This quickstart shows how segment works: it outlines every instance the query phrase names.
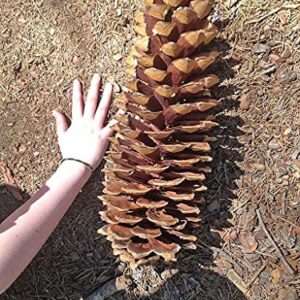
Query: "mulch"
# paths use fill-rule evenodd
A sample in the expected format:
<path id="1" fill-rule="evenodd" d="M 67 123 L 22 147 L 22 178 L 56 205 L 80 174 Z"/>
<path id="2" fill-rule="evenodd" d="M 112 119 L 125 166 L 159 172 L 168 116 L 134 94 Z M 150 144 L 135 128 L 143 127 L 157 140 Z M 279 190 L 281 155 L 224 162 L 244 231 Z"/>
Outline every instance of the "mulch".
<path id="1" fill-rule="evenodd" d="M 212 92 L 223 102 L 217 117 L 220 125 L 215 134 L 219 139 L 213 146 L 213 172 L 207 181 L 208 191 L 206 197 L 207 202 L 202 212 L 203 225 L 198 231 L 198 249 L 180 254 L 178 263 L 167 267 L 160 265 L 156 270 L 148 269 L 134 275 L 133 281 L 136 285 L 128 291 L 113 295 L 109 299 L 125 299 L 143 295 L 149 299 L 299 299 L 300 281 L 300 105 L 300 6 L 296 1 L 228 0 L 219 2 L 212 17 L 223 31 L 212 46 L 222 52 L 222 57 L 211 70 L 221 76 L 222 84 Z M 70 86 L 73 78 L 81 78 L 86 86 L 91 74 L 98 71 L 105 79 L 120 83 L 125 76 L 122 70 L 123 60 L 134 36 L 132 19 L 134 11 L 142 1 L 96 0 L 51 1 L 35 0 L 26 2 L 16 1 L 2 4 L 0 15 L 3 25 L 0 37 L 0 100 L 0 221 L 38 190 L 55 169 L 60 159 L 51 112 L 54 108 L 70 112 Z M 106 286 L 125 270 L 112 255 L 109 243 L 96 232 L 103 225 L 97 212 L 102 208 L 96 196 L 101 194 L 103 178 L 100 169 L 79 195 L 71 209 L 34 260 L 1 299 L 78 299 L 89 294 L 99 286 Z"/>

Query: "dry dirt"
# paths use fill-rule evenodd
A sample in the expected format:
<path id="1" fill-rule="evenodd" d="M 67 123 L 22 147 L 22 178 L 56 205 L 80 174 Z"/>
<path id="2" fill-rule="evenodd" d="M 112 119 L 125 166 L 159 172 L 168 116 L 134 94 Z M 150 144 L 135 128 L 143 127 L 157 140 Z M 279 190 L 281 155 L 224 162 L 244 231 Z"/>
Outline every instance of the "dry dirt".
<path id="1" fill-rule="evenodd" d="M 223 102 L 218 118 L 221 126 L 215 133 L 219 138 L 214 147 L 214 172 L 208 180 L 207 204 L 202 214 L 204 224 L 199 231 L 199 249 L 182 254 L 179 263 L 171 267 L 180 271 L 165 282 L 164 287 L 157 290 L 155 279 L 152 286 L 142 287 L 153 294 L 146 299 L 298 299 L 300 287 L 300 208 L 300 25 L 300 1 L 228 0 L 219 2 L 212 17 L 222 30 L 219 38 L 212 46 L 223 52 L 223 58 L 211 69 L 223 79 L 222 84 L 214 92 Z M 134 35 L 132 23 L 133 11 L 143 2 L 136 0 L 71 1 L 59 0 L 41 0 L 19 1 L 1 1 L 0 16 L 0 164 L 0 221 L 38 190 L 55 169 L 60 159 L 51 112 L 54 108 L 70 112 L 70 86 L 73 78 L 79 78 L 87 85 L 91 74 L 98 72 L 106 79 L 123 82 L 122 61 Z M 101 206 L 96 197 L 101 193 L 102 175 L 99 170 L 80 194 L 70 210 L 34 260 L 1 299 L 78 299 L 89 294 L 99 286 L 116 277 L 118 263 L 112 255 L 109 243 L 96 233 L 102 222 L 97 214 Z M 113 295 L 110 299 L 127 299 L 137 293 L 137 288 L 126 294 Z M 8 184 L 18 186 L 21 194 L 10 188 Z M 4 175 L 8 167 L 12 172 L 11 176 Z"/>

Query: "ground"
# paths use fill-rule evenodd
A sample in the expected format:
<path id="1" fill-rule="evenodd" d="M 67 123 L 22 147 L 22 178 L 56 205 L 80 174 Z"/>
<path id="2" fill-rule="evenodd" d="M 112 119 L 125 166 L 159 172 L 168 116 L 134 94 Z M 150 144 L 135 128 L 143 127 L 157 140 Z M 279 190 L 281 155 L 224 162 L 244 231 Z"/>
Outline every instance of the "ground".
<path id="1" fill-rule="evenodd" d="M 222 83 L 214 92 L 223 102 L 218 118 L 221 125 L 215 134 L 219 138 L 214 147 L 214 171 L 208 182 L 207 204 L 203 212 L 203 225 L 199 231 L 199 250 L 183 253 L 178 264 L 170 267 L 176 275 L 170 271 L 163 288 L 157 289 L 154 279 L 151 299 L 299 299 L 300 278 L 297 274 L 300 267 L 300 161 L 300 7 L 298 1 L 238 0 L 219 1 L 212 18 L 222 31 L 213 46 L 223 52 L 223 56 L 212 70 L 222 78 Z M 123 60 L 133 38 L 133 11 L 143 2 L 136 0 L 73 1 L 43 0 L 20 1 L 1 1 L 0 20 L 0 114 L 0 221 L 38 190 L 58 165 L 60 159 L 51 110 L 56 109 L 70 112 L 70 88 L 73 78 L 80 78 L 86 86 L 91 75 L 98 71 L 105 79 L 122 82 L 124 75 L 122 70 Z M 80 299 L 119 274 L 118 263 L 112 255 L 109 243 L 96 233 L 102 223 L 98 214 L 101 206 L 97 198 L 102 189 L 102 171 L 97 171 L 38 255 L 1 299 Z M 137 292 L 129 292 L 110 297 L 112 299 L 127 299 Z"/>

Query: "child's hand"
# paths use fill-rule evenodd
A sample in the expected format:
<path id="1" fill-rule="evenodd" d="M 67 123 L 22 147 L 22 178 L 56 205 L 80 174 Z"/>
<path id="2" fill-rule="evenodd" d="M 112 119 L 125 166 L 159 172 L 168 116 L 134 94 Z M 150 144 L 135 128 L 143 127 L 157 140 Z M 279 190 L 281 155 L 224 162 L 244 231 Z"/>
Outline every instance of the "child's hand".
<path id="1" fill-rule="evenodd" d="M 110 121 L 104 128 L 103 125 L 107 116 L 112 96 L 112 85 L 109 83 L 106 84 L 100 102 L 98 102 L 101 82 L 100 76 L 96 73 L 92 79 L 90 88 L 85 102 L 81 86 L 79 81 L 75 80 L 73 85 L 72 104 L 72 121 L 70 126 L 68 128 L 66 116 L 60 112 L 54 111 L 53 114 L 56 120 L 56 124 L 58 137 L 58 142 L 63 158 L 71 158 L 78 159 L 89 164 L 95 169 L 101 161 L 107 148 L 108 142 L 108 137 L 113 133 L 112 126 L 117 123 L 115 120 Z"/>

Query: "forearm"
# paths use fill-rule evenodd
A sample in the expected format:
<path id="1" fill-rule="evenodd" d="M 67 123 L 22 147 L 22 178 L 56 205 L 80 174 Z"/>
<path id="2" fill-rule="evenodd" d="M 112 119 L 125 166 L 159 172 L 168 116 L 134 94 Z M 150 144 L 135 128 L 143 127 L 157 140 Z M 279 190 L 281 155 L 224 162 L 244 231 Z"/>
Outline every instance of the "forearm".
<path id="1" fill-rule="evenodd" d="M 67 161 L 62 164 L 51 178 L 50 178 L 42 189 L 11 215 L 0 225 L 0 293 L 7 289 L 32 260 L 53 231 L 72 203 L 78 193 L 91 175 L 91 171 L 79 163 L 70 161 Z"/>

